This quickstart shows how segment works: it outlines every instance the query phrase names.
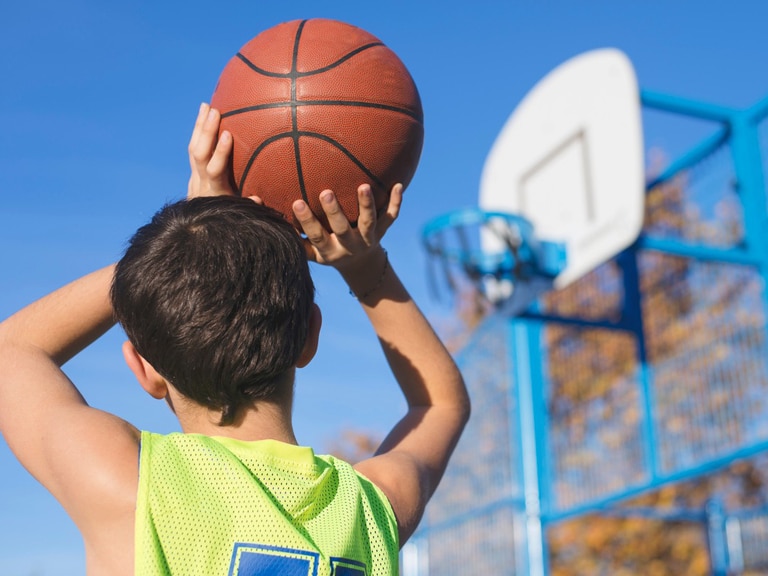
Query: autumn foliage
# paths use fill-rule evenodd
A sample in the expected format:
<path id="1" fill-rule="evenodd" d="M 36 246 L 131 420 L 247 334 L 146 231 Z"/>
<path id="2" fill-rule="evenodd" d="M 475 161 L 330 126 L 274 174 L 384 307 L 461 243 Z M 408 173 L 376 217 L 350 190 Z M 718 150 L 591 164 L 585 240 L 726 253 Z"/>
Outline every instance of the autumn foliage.
<path id="1" fill-rule="evenodd" d="M 766 391 L 766 369 L 762 352 L 765 342 L 765 321 L 760 300 L 764 288 L 756 271 L 743 267 L 698 261 L 662 252 L 637 251 L 647 362 L 653 369 L 661 473 L 684 469 L 755 440 L 747 427 L 760 419 L 760 399 Z M 608 513 L 592 514 L 552 526 L 547 532 L 552 576 L 599 575 L 703 576 L 711 573 L 704 512 L 709 499 L 718 495 L 729 511 L 764 507 L 768 490 L 768 469 L 764 458 L 736 462 L 719 472 L 684 483 L 671 484 L 626 503 Z M 595 495 L 556 479 L 577 467 L 594 468 L 587 476 L 608 492 L 643 480 L 645 470 L 636 433 L 641 415 L 635 379 L 638 350 L 633 336 L 609 330 L 586 330 L 554 324 L 545 331 L 550 383 L 553 450 L 565 452 L 556 456 L 555 485 L 565 507 L 569 497 L 588 500 Z M 726 248 L 737 245 L 743 236 L 742 215 L 733 195 L 724 193 L 714 206 L 712 219 L 692 209 L 688 180 L 685 176 L 649 191 L 646 203 L 645 229 L 648 235 Z M 621 272 L 616 262 L 610 262 L 572 286 L 545 298 L 547 309 L 555 314 L 616 321 L 620 316 L 622 292 L 617 288 Z M 747 399 L 750 395 L 759 401 L 751 407 Z M 622 471 L 617 486 L 616 463 Z"/>

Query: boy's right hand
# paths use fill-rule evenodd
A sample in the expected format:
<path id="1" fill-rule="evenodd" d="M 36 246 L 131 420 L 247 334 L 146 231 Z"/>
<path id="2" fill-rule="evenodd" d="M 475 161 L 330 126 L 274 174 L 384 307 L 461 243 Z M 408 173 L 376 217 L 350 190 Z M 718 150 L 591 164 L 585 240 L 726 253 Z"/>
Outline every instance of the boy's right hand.
<path id="1" fill-rule="evenodd" d="M 359 210 L 357 225 L 353 227 L 343 212 L 332 190 L 321 191 L 320 201 L 331 229 L 330 232 L 324 227 L 303 200 L 298 200 L 293 203 L 293 211 L 306 236 L 305 244 L 308 258 L 318 263 L 332 266 L 343 272 L 364 262 L 372 252 L 380 250 L 380 241 L 399 215 L 403 193 L 403 187 L 400 183 L 393 186 L 386 211 L 380 217 L 377 213 L 371 188 L 369 184 L 362 184 L 357 191 Z"/>
<path id="2" fill-rule="evenodd" d="M 191 174 L 188 186 L 187 199 L 203 196 L 235 195 L 231 178 L 230 161 L 233 145 L 233 139 L 231 133 L 225 131 L 217 138 L 221 117 L 219 111 L 204 103 L 200 107 L 188 148 Z"/>
<path id="3" fill-rule="evenodd" d="M 305 243 L 308 258 L 318 263 L 332 266 L 340 272 L 352 291 L 357 295 L 369 293 L 371 278 L 378 278 L 387 267 L 387 257 L 379 242 L 388 229 L 398 217 L 402 201 L 403 186 L 396 183 L 391 192 L 387 209 L 381 216 L 377 215 L 375 204 L 370 185 L 364 184 L 358 188 L 359 215 L 356 228 L 352 226 L 343 212 L 332 190 L 325 190 L 320 195 L 320 200 L 331 229 L 329 233 L 302 199 L 293 203 L 293 211 L 306 236 Z"/>

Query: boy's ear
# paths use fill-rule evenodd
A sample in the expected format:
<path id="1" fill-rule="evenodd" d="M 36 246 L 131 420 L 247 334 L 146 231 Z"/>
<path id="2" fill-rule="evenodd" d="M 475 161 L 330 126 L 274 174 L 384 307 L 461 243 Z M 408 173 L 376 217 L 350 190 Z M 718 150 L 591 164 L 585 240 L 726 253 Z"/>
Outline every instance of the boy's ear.
<path id="1" fill-rule="evenodd" d="M 163 399 L 167 397 L 168 393 L 167 381 L 155 370 L 153 366 L 142 357 L 135 348 L 130 341 L 125 341 L 122 347 L 124 357 L 127 364 L 144 390 L 154 398 L 159 399 Z"/>
<path id="2" fill-rule="evenodd" d="M 309 321 L 309 328 L 307 338 L 302 352 L 296 366 L 300 368 L 306 367 L 313 358 L 317 351 L 319 339 L 319 335 L 322 323 L 322 315 L 318 306 L 314 303 Z"/>

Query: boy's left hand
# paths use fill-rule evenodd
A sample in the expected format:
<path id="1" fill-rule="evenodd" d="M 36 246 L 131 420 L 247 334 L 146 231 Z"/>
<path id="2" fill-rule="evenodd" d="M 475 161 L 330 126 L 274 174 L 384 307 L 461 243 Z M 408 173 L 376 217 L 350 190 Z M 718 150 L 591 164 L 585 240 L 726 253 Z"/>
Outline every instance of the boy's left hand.
<path id="1" fill-rule="evenodd" d="M 191 174 L 188 186 L 187 199 L 203 196 L 236 195 L 231 181 L 230 160 L 233 147 L 233 137 L 228 131 L 222 131 L 221 136 L 217 138 L 221 117 L 219 111 L 204 103 L 200 107 L 188 148 Z"/>

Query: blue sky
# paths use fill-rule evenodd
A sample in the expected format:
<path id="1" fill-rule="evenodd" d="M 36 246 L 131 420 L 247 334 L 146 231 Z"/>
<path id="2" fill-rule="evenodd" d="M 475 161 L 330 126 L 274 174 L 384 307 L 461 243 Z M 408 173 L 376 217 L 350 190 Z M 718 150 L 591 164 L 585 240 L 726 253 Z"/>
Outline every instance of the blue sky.
<path id="1" fill-rule="evenodd" d="M 642 88 L 730 106 L 746 107 L 768 95 L 768 42 L 764 39 L 768 6 L 759 0 L 726 2 L 698 1 L 449 1 L 329 2 L 148 1 L 116 2 L 27 0 L 5 4 L 0 25 L 0 123 L 0 319 L 66 282 L 116 259 L 130 234 L 164 202 L 183 197 L 188 175 L 186 144 L 199 103 L 209 99 L 220 70 L 239 47 L 260 31 L 285 20 L 312 17 L 338 18 L 371 31 L 399 54 L 416 80 L 424 105 L 426 134 L 421 164 L 406 194 L 402 216 L 385 241 L 393 263 L 419 303 L 436 322 L 445 322 L 450 310 L 430 297 L 425 256 L 419 244 L 423 223 L 448 210 L 475 205 L 483 161 L 504 121 L 526 92 L 554 66 L 586 50 L 610 46 L 621 49 L 632 59 Z M 355 303 L 332 271 L 315 268 L 319 302 L 325 316 L 318 358 L 298 375 L 295 416 L 298 439 L 321 450 L 345 427 L 383 434 L 404 408 L 371 332 Z M 0 573 L 4 576 L 83 575 L 84 563 L 79 535 L 55 501 L 30 478 L 0 441 Z M 152 400 L 136 386 L 120 355 L 121 332 L 116 328 L 85 354 L 71 362 L 66 369 L 91 404 L 115 412 L 140 427 L 165 432 L 177 429 L 164 404 Z M 685 124 L 664 128 L 649 118 L 646 144 L 678 154 L 705 129 Z"/>

